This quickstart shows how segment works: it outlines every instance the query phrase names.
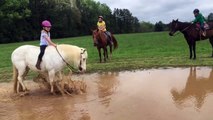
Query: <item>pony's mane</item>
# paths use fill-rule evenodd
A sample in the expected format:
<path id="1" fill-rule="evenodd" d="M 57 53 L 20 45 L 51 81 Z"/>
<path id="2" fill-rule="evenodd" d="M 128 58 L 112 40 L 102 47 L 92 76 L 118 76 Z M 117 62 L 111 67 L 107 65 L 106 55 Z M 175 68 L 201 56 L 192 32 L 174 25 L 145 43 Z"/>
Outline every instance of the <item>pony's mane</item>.
<path id="1" fill-rule="evenodd" d="M 84 48 L 79 47 L 74 45 L 65 44 L 61 44 L 56 47 L 58 47 L 60 52 L 63 54 L 67 61 L 71 62 L 72 63 L 76 66 L 80 60 L 80 56 L 82 53 L 80 52 L 85 51 L 87 50 Z M 85 53 L 87 58 L 87 52 L 84 52 L 84 55 Z"/>
<path id="2" fill-rule="evenodd" d="M 79 58 L 81 50 L 78 46 L 65 44 L 61 44 L 56 47 L 58 47 L 60 52 L 64 55 L 65 59 L 66 59 L 70 62 L 74 64 L 76 64 L 79 60 Z"/>

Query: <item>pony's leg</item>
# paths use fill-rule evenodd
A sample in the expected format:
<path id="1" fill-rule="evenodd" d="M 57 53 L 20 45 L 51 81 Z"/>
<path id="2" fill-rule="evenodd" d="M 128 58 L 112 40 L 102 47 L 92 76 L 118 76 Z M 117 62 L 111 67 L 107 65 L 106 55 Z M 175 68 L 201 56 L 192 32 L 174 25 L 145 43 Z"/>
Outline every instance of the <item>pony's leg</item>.
<path id="1" fill-rule="evenodd" d="M 48 72 L 50 85 L 51 89 L 50 91 L 53 95 L 54 93 L 54 85 L 53 87 L 54 84 L 55 72 L 56 71 L 52 70 Z"/>
<path id="2" fill-rule="evenodd" d="M 213 37 L 212 37 L 210 38 L 209 39 L 210 44 L 211 42 L 212 50 L 212 56 L 210 57 L 213 57 Z"/>
<path id="3" fill-rule="evenodd" d="M 63 77 L 62 72 L 60 71 L 58 72 L 59 76 L 59 81 L 62 81 Z"/>
<path id="4" fill-rule="evenodd" d="M 17 89 L 17 93 L 21 92 L 20 91 L 20 85 L 18 84 L 21 84 L 23 92 L 24 91 L 26 91 L 26 88 L 23 82 L 23 76 L 25 72 L 25 68 L 23 69 L 19 69 L 18 74 L 18 80 Z"/>
<path id="5" fill-rule="evenodd" d="M 26 80 L 26 76 L 28 73 L 30 69 L 31 68 L 27 67 L 26 66 L 24 74 L 23 75 L 22 74 L 23 80 Z M 25 89 L 28 91 L 27 87 L 25 85 Z"/>

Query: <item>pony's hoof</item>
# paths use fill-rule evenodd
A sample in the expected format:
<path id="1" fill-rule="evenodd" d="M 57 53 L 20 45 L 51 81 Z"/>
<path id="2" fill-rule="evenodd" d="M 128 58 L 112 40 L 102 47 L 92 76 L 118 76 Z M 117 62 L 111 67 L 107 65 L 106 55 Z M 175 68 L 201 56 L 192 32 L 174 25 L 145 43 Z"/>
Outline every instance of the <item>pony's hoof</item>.
<path id="1" fill-rule="evenodd" d="M 56 95 L 56 93 L 55 92 L 51 92 L 51 95 Z"/>
<path id="2" fill-rule="evenodd" d="M 19 95 L 21 97 L 25 97 L 23 96 L 29 95 L 29 92 L 27 91 L 23 92 L 20 92 Z"/>

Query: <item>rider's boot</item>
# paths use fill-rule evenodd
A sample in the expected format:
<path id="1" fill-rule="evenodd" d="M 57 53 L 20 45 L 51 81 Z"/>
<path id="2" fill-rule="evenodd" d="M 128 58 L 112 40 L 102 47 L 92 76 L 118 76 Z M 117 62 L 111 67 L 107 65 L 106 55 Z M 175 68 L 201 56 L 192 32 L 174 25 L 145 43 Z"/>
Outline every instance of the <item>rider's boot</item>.
<path id="1" fill-rule="evenodd" d="M 40 63 L 41 65 L 41 60 L 38 59 L 36 64 L 36 68 L 40 70 L 41 70 Z"/>

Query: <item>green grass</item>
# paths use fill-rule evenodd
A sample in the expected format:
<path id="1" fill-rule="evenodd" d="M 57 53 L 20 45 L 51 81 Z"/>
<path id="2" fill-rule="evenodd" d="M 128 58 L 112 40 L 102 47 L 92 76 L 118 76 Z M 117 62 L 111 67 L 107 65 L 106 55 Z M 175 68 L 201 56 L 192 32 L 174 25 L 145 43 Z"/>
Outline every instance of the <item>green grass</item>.
<path id="1" fill-rule="evenodd" d="M 156 32 L 154 33 L 147 33 L 125 34 L 115 35 L 118 41 L 119 45 L 117 50 L 113 51 L 113 55 L 112 60 L 108 61 L 105 63 L 99 63 L 99 58 L 97 49 L 93 45 L 92 36 L 75 37 L 71 38 L 57 39 L 53 40 L 54 42 L 59 44 L 63 43 L 67 44 L 71 44 L 87 48 L 89 57 L 87 63 L 87 72 L 112 71 L 119 70 L 129 70 L 149 68 L 166 67 L 189 66 L 213 66 L 213 58 L 210 57 L 212 50 L 211 46 L 208 40 L 197 42 L 197 60 L 189 60 L 189 53 L 188 46 L 185 40 L 181 34 L 174 37 L 170 37 L 167 32 Z M 10 56 L 13 50 L 19 46 L 27 44 L 38 45 L 40 41 L 33 41 L 31 42 L 27 42 L 7 44 L 0 44 L 0 82 L 5 81 L 10 81 L 12 76 L 12 70 Z"/>

